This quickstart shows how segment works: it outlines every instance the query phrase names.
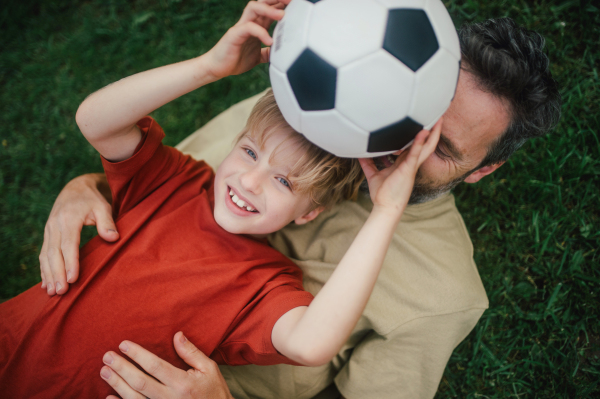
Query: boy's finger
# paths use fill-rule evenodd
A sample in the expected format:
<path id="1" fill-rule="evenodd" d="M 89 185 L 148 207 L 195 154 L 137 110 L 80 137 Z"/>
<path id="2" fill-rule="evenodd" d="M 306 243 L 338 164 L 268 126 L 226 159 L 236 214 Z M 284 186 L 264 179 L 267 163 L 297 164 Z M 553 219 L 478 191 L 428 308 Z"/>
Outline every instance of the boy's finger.
<path id="1" fill-rule="evenodd" d="M 254 37 L 258 39 L 267 46 L 271 46 L 273 41 L 266 29 L 253 22 L 246 22 L 245 24 L 237 26 L 232 28 L 237 36 L 237 38 L 233 40 L 233 44 L 238 45 L 243 45 L 250 37 Z"/>
<path id="2" fill-rule="evenodd" d="M 132 388 L 113 370 L 109 366 L 104 366 L 101 370 L 100 375 L 121 397 L 123 399 L 145 399 L 145 396 L 137 392 Z M 107 399 L 111 398 L 117 398 L 111 394 Z"/>
<path id="3" fill-rule="evenodd" d="M 378 172 L 378 171 L 375 165 L 373 158 L 359 158 L 358 160 L 368 182 L 369 180 L 370 182 L 371 177 Z"/>
<path id="4" fill-rule="evenodd" d="M 270 47 L 263 47 L 265 48 L 261 48 L 261 63 L 265 63 L 269 62 L 270 56 Z"/>
<path id="5" fill-rule="evenodd" d="M 440 118 L 431 131 L 427 139 L 423 149 L 419 157 L 418 165 L 420 166 L 433 152 L 437 146 L 441 134 L 442 124 L 442 119 Z"/>
<path id="6" fill-rule="evenodd" d="M 284 12 L 282 9 L 275 8 L 263 2 L 252 1 L 247 4 L 244 10 L 242 15 L 238 23 L 243 24 L 250 21 L 255 22 L 260 18 L 266 18 L 269 20 L 279 20 L 283 18 Z"/>
<path id="7" fill-rule="evenodd" d="M 119 380 L 115 381 L 117 383 L 124 382 L 128 387 L 121 386 L 122 392 L 130 392 L 127 387 L 133 390 L 148 397 L 165 397 L 165 386 L 150 376 L 140 370 L 127 360 L 113 351 L 108 351 L 103 357 L 104 364 L 110 368 L 112 373 L 118 374 Z M 122 393 L 115 388 L 120 394 Z"/>

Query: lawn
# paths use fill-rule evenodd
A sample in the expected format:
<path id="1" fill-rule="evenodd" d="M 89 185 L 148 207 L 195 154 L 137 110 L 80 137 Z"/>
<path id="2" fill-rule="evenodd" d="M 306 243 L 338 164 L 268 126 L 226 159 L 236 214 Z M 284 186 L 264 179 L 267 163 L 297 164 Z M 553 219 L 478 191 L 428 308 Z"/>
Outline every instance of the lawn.
<path id="1" fill-rule="evenodd" d="M 553 72 L 560 85 L 564 102 L 562 120 L 552 135 L 529 142 L 502 168 L 476 185 L 460 185 L 455 194 L 475 247 L 475 258 L 491 304 L 472 333 L 455 349 L 444 375 L 436 398 L 600 398 L 600 150 L 599 132 L 600 122 L 600 9 L 593 1 L 455 0 L 445 1 L 456 24 L 506 16 L 545 35 Z M 0 136 L 0 298 L 9 299 L 40 281 L 38 259 L 45 221 L 60 189 L 72 178 L 83 173 L 101 171 L 100 159 L 80 134 L 73 118 L 79 104 L 88 94 L 122 77 L 154 67 L 190 58 L 207 51 L 240 16 L 245 2 L 236 0 L 82 1 L 47 1 L 7 0 L 0 9 L 0 124 L 5 127 Z M 261 66 L 243 75 L 227 78 L 179 99 L 153 113 L 168 133 L 165 143 L 173 145 L 234 103 L 268 87 L 267 67 Z M 93 227 L 83 232 L 87 240 L 93 235 Z"/>

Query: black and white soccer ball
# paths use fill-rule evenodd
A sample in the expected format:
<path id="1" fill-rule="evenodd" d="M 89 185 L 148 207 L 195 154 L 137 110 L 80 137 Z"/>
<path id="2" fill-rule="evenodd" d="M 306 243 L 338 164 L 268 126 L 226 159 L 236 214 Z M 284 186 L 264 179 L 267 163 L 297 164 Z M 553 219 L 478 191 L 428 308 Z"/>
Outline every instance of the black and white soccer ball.
<path id="1" fill-rule="evenodd" d="M 296 130 L 304 134 L 310 141 L 336 155 L 343 157 L 372 157 L 391 153 L 405 147 L 422 128 L 431 128 L 449 106 L 456 88 L 460 65 L 460 50 L 457 32 L 447 11 L 441 0 L 293 0 L 286 8 L 284 17 L 275 27 L 271 49 L 269 74 L 276 101 L 286 121 Z"/>

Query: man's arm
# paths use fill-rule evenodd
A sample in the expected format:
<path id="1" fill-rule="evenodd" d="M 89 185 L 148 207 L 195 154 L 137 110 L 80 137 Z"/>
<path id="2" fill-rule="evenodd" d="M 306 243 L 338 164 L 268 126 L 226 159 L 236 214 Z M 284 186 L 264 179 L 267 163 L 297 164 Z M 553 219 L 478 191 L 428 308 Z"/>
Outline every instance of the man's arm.
<path id="1" fill-rule="evenodd" d="M 68 285 L 77 281 L 79 273 L 79 253 L 80 235 L 84 225 L 96 225 L 99 235 L 105 240 L 111 242 L 116 241 L 119 237 L 111 212 L 111 194 L 104 174 L 86 174 L 78 177 L 69 182 L 63 189 L 57 198 L 54 204 L 44 230 L 44 240 L 39 257 L 42 283 L 41 288 L 47 290 L 49 295 L 62 294 L 68 292 Z"/>

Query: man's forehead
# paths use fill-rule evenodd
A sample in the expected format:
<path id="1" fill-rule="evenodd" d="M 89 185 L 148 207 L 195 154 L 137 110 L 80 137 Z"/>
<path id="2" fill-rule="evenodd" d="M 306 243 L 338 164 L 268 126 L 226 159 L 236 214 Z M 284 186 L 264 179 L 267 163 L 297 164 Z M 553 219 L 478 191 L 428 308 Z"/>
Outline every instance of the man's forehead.
<path id="1" fill-rule="evenodd" d="M 475 78 L 471 73 L 461 70 L 455 97 L 444 117 L 441 140 L 447 146 L 449 151 L 453 150 L 464 159 L 475 157 L 479 158 L 485 155 L 489 146 L 498 139 L 507 128 L 510 121 L 510 117 L 505 104 L 503 100 L 481 89 Z"/>

